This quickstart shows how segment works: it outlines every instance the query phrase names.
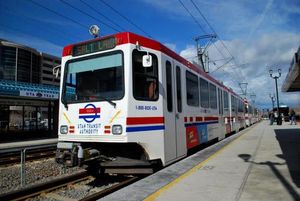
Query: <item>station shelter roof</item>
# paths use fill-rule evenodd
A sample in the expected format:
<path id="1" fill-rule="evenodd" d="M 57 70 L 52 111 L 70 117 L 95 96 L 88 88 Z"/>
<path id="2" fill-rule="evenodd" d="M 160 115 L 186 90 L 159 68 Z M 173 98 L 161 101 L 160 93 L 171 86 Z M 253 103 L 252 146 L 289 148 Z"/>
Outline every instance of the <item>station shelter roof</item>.
<path id="1" fill-rule="evenodd" d="M 300 91 L 300 46 L 295 54 L 292 61 L 290 66 L 289 71 L 282 86 L 282 91 L 287 92 L 291 92 Z"/>
<path id="2" fill-rule="evenodd" d="M 59 96 L 59 87 L 55 86 L 38 84 L 22 82 L 18 82 L 9 80 L 4 80 L 0 79 L 0 96 L 11 97 L 19 97 L 30 98 L 34 98 L 42 100 L 57 100 Z"/>

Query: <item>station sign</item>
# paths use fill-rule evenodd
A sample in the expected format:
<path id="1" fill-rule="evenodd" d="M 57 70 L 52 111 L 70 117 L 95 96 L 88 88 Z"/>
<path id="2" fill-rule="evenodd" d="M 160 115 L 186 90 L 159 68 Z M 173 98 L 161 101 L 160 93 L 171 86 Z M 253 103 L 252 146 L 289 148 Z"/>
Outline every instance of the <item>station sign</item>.
<path id="1" fill-rule="evenodd" d="M 34 91 L 20 90 L 20 94 L 19 94 L 20 96 L 29 97 L 39 98 L 46 99 L 58 99 L 58 95 L 60 94 L 56 93 L 52 93 L 42 92 Z"/>

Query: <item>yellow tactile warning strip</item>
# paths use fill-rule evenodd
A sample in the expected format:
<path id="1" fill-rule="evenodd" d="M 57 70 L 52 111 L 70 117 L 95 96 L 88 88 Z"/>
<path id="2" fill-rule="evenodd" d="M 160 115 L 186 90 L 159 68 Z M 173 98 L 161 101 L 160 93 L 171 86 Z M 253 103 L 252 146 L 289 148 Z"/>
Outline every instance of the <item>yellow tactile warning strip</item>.
<path id="1" fill-rule="evenodd" d="M 244 133 L 232 141 L 227 144 L 215 153 L 209 157 L 205 160 L 201 162 L 197 165 L 186 172 L 177 178 L 173 181 L 161 188 L 157 191 L 152 194 L 145 199 L 143 200 L 146 201 L 153 201 L 157 198 L 163 193 L 167 191 L 169 189 L 174 186 L 185 178 L 187 177 L 202 167 L 208 162 L 213 159 L 220 154 L 230 145 L 231 145 L 243 136 L 246 136 L 244 135 L 250 131 L 248 129 L 248 131 Z"/>

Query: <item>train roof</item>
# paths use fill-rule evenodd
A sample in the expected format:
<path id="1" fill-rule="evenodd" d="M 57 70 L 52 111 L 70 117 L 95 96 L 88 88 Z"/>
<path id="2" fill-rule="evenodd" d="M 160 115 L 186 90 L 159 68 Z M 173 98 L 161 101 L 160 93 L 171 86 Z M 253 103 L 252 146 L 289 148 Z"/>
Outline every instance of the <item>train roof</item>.
<path id="1" fill-rule="evenodd" d="M 190 69 L 196 72 L 207 79 L 226 90 L 227 91 L 237 96 L 241 99 L 243 99 L 231 89 L 227 87 L 217 80 L 202 70 L 192 63 L 182 57 L 164 45 L 159 42 L 131 32 L 123 32 L 115 34 L 114 34 L 89 40 L 74 44 L 68 45 L 64 47 L 62 56 L 72 55 L 72 50 L 75 45 L 77 45 L 91 42 L 101 40 L 112 37 L 115 37 L 116 41 L 116 46 L 130 43 L 131 44 L 135 44 L 138 42 L 139 45 L 145 47 L 159 51 L 175 59 L 179 62 L 186 66 Z"/>

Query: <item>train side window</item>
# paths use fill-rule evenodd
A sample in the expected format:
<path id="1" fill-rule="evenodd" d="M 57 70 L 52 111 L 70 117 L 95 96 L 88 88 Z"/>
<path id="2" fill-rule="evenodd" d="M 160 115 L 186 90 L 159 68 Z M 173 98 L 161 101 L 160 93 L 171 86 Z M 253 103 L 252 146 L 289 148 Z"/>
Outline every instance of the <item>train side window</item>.
<path id="1" fill-rule="evenodd" d="M 210 108 L 215 109 L 217 109 L 217 97 L 216 90 L 216 86 L 210 83 L 209 86 L 209 96 Z"/>
<path id="2" fill-rule="evenodd" d="M 218 102 L 219 110 L 219 114 L 223 114 L 223 96 L 222 92 L 224 92 L 220 89 L 218 89 Z"/>
<path id="3" fill-rule="evenodd" d="M 167 93 L 167 108 L 169 112 L 173 111 L 173 104 L 172 97 L 173 99 L 172 92 L 172 67 L 170 62 L 168 61 L 166 61 L 166 83 L 167 87 L 166 85 Z"/>
<path id="4" fill-rule="evenodd" d="M 242 101 L 240 99 L 239 101 L 238 112 L 244 112 L 244 105 Z"/>
<path id="5" fill-rule="evenodd" d="M 234 114 L 236 111 L 236 99 L 232 94 L 231 96 L 231 110 Z"/>
<path id="6" fill-rule="evenodd" d="M 182 97 L 181 92 L 182 94 L 181 89 L 181 71 L 179 66 L 176 66 L 176 83 L 177 99 L 177 109 L 180 114 L 182 111 Z"/>
<path id="7" fill-rule="evenodd" d="M 143 67 L 142 63 L 142 59 L 143 55 L 147 55 L 147 52 L 139 51 L 135 49 L 132 53 L 132 58 L 133 86 L 133 94 L 134 98 L 138 100 L 151 101 L 157 101 L 158 99 L 159 90 L 158 83 L 158 61 L 157 56 L 151 53 L 150 54 L 152 57 L 152 66 L 150 67 Z"/>
<path id="8" fill-rule="evenodd" d="M 207 81 L 201 78 L 200 79 L 200 95 L 201 103 L 201 107 L 205 108 L 209 108 L 209 86 Z"/>
<path id="9" fill-rule="evenodd" d="M 191 106 L 199 106 L 199 96 L 198 79 L 197 75 L 194 74 L 188 71 L 186 71 L 186 84 L 187 100 L 187 104 Z"/>
<path id="10" fill-rule="evenodd" d="M 228 94 L 228 92 L 224 91 L 223 95 L 224 99 L 224 111 L 228 111 L 229 109 L 229 102 L 228 97 L 229 99 Z"/>

